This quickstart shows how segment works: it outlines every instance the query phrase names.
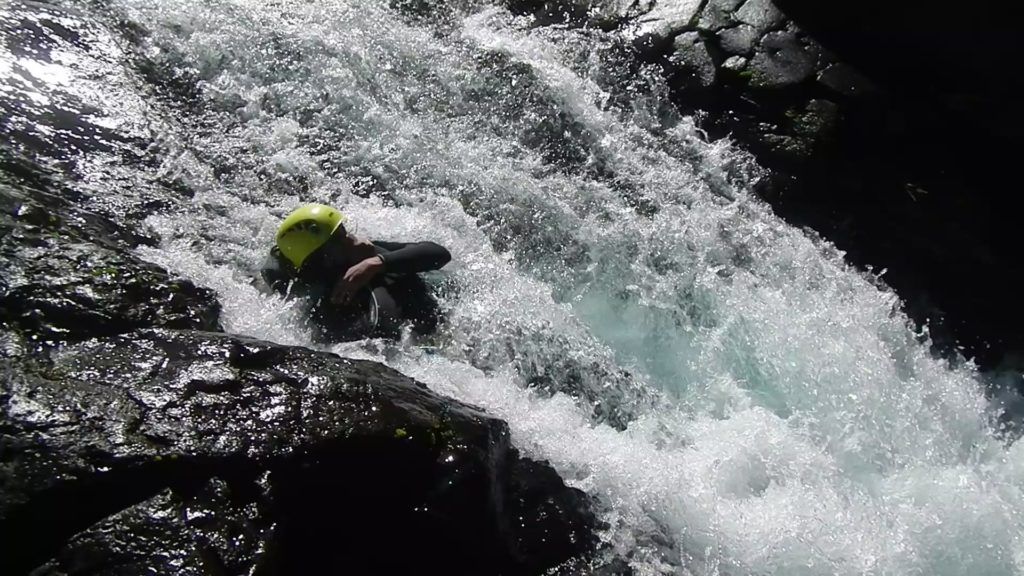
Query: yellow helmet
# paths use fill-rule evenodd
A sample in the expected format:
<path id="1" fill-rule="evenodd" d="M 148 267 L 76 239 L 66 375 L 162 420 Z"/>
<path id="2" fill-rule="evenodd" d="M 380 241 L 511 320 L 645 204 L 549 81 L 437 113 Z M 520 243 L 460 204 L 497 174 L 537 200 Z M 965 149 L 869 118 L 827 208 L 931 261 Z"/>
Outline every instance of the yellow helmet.
<path id="1" fill-rule="evenodd" d="M 301 206 L 288 215 L 279 227 L 276 237 L 277 246 L 283 255 L 298 269 L 311 254 L 324 245 L 345 219 L 340 212 L 329 206 L 318 204 L 306 204 Z"/>

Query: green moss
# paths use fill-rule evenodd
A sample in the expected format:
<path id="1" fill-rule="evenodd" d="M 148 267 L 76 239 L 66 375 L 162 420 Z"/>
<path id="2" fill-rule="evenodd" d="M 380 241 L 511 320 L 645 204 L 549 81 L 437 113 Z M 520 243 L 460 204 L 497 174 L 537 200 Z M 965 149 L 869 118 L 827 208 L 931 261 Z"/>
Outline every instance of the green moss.
<path id="1" fill-rule="evenodd" d="M 447 444 L 451 443 L 456 438 L 457 434 L 451 427 L 448 418 L 443 417 L 433 424 L 431 434 L 432 442 L 436 444 L 440 442 Z"/>
<path id="2" fill-rule="evenodd" d="M 113 266 L 103 266 L 105 267 L 93 268 L 90 272 L 92 276 L 96 277 L 103 276 L 115 276 L 118 272 L 118 268 Z"/>

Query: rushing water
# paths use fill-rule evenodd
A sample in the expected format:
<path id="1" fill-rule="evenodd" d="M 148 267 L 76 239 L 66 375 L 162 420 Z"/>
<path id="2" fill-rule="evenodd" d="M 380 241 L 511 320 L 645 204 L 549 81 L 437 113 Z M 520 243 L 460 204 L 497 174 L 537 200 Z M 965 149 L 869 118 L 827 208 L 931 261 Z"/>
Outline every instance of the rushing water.
<path id="1" fill-rule="evenodd" d="M 447 395 L 482 406 L 510 423 L 515 442 L 531 456 L 549 460 L 569 482 L 600 499 L 608 553 L 626 559 L 638 574 L 1024 574 L 1024 445 L 1001 439 L 991 428 L 994 415 L 971 365 L 931 358 L 926 334 L 914 332 L 893 293 L 874 277 L 849 268 L 831 246 L 785 224 L 748 192 L 758 169 L 727 142 L 710 142 L 669 104 L 658 71 L 632 61 L 613 33 L 534 26 L 498 7 L 466 2 L 444 4 L 444 15 L 428 18 L 378 2 L 278 0 L 110 0 L 70 13 L 7 3 L 3 9 L 4 50 L 0 63 L 5 138 L 49 156 L 88 205 L 125 221 L 142 222 L 160 241 L 141 255 L 218 292 L 227 330 L 290 344 L 311 344 L 295 307 L 259 290 L 254 279 L 280 218 L 301 201 L 339 205 L 362 236 L 398 240 L 432 239 L 450 248 L 454 261 L 434 278 L 447 318 L 432 339 L 335 345 L 336 353 L 384 361 Z"/>

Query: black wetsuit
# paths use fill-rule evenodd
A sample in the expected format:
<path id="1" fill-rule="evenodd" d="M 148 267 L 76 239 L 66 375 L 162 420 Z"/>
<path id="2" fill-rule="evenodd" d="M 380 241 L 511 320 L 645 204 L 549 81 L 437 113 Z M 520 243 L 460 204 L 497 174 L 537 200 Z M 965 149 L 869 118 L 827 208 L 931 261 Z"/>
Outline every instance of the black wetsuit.
<path id="1" fill-rule="evenodd" d="M 439 269 L 450 261 L 450 254 L 444 247 L 432 242 L 403 243 L 399 242 L 373 241 L 375 252 L 384 261 L 384 270 L 347 305 L 341 306 L 330 303 L 330 297 L 336 282 L 343 276 L 345 269 L 327 269 L 313 259 L 298 272 L 280 253 L 276 246 L 272 248 L 261 272 L 264 281 L 271 290 L 286 296 L 303 298 L 307 300 L 310 325 L 316 338 L 323 341 L 342 341 L 370 337 L 397 337 L 400 324 L 409 321 L 417 333 L 431 333 L 439 320 L 437 303 L 425 282 L 417 273 Z"/>

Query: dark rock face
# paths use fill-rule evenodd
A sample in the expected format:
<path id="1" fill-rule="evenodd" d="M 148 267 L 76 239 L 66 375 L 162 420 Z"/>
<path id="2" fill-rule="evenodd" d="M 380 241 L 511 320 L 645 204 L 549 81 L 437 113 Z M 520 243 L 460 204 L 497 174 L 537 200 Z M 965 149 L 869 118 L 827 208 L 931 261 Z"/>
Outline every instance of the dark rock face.
<path id="1" fill-rule="evenodd" d="M 603 3 L 599 11 L 588 1 L 564 0 L 560 2 L 509 2 L 510 9 L 533 15 L 539 24 L 559 19 L 580 25 L 616 28 L 632 42 L 637 58 L 663 65 L 677 105 L 685 112 L 707 111 L 703 126 L 715 135 L 731 134 L 749 147 L 772 169 L 805 162 L 808 150 L 816 150 L 835 136 L 835 122 L 816 123 L 819 129 L 808 131 L 809 123 L 801 119 L 812 102 L 840 105 L 842 94 L 871 93 L 871 83 L 853 69 L 842 64 L 790 20 L 771 0 L 723 0 L 664 2 Z"/>
<path id="2" fill-rule="evenodd" d="M 162 211 L 181 200 L 182 194 L 191 194 L 176 176 L 158 177 L 160 163 L 170 151 L 154 138 L 150 125 L 132 118 L 144 108 L 126 104 L 133 98 L 120 87 L 126 78 L 121 62 L 129 58 L 104 24 L 83 12 L 81 3 L 19 1 L 5 2 L 0 25 L 0 45 L 14 58 L 1 75 L 4 89 L 0 99 L 0 163 L 5 171 L 26 175 L 25 163 L 11 159 L 8 150 L 30 157 L 62 173 L 62 199 L 124 224 L 130 221 L 140 222 L 155 211 Z M 102 106 L 83 94 L 109 87 Z M 66 75 L 67 87 L 38 70 L 60 70 L 59 76 Z M 156 70 L 161 86 L 178 81 L 165 70 Z M 153 178 L 129 178 L 125 166 L 137 169 Z M 139 32 L 126 25 L 125 33 L 130 37 Z M 27 178 L 36 179 L 29 168 Z"/>
<path id="3" fill-rule="evenodd" d="M 71 206 L 58 196 L 28 185 L 6 184 L 0 181 L 0 320 L 16 330 L 30 331 L 35 340 L 55 342 L 123 332 L 141 327 L 156 326 L 213 330 L 218 328 L 219 306 L 212 291 L 200 288 L 185 280 L 173 279 L 159 267 L 143 262 L 125 249 L 144 240 L 99 216 Z"/>
<path id="4" fill-rule="evenodd" d="M 586 498 L 564 485 L 548 467 L 521 459 L 509 442 L 507 426 L 471 407 L 437 397 L 420 384 L 377 364 L 219 334 L 190 331 L 150 330 L 82 342 L 60 350 L 48 360 L 5 360 L 2 365 L 3 497 L 0 501 L 0 530 L 6 543 L 18 542 L 1 561 L 7 574 L 46 564 L 44 573 L 105 574 L 109 564 L 175 573 L 178 562 L 200 574 L 209 565 L 229 567 L 232 574 L 259 568 L 276 573 L 495 573 L 533 573 L 572 558 L 592 545 Z"/>
<path id="5" fill-rule="evenodd" d="M 167 488 L 155 496 L 108 517 L 71 538 L 54 559 L 33 571 L 33 575 L 121 574 L 166 573 L 169 568 L 176 574 L 196 575 L 244 573 L 257 563 L 260 547 L 266 544 L 270 528 L 261 524 L 251 508 L 235 506 L 230 500 L 232 493 L 229 484 L 217 479 L 201 487 L 194 495 L 183 497 Z M 256 570 L 266 570 L 266 564 L 261 564 Z"/>
<path id="6" fill-rule="evenodd" d="M 1002 193 L 1012 180 L 1005 168 L 1013 166 L 1024 119 L 1018 112 L 1023 81 L 1013 70 L 1019 42 L 1003 6 L 985 2 L 964 8 L 913 0 L 893 4 L 879 1 L 822 3 L 799 0 L 777 0 L 779 7 L 819 43 L 842 59 L 819 73 L 819 83 L 842 95 L 832 98 L 841 108 L 841 120 L 812 163 L 796 167 L 773 185 L 767 196 L 786 218 L 815 227 L 849 253 L 852 261 L 890 270 L 885 279 L 907 299 L 909 311 L 919 319 L 929 319 L 940 346 L 959 346 L 985 368 L 1024 370 L 1024 309 L 1019 305 L 1017 280 L 1024 271 L 1024 264 L 1018 255 L 1017 216 L 1024 205 L 1015 195 Z M 864 76 L 871 78 L 869 91 L 863 90 Z"/>
<path id="7" fill-rule="evenodd" d="M 1006 12 L 1007 4 L 990 0 L 985 0 L 965 6 L 937 4 L 923 0 L 907 0 L 897 3 L 874 0 L 832 3 L 827 6 L 812 0 L 776 0 L 777 5 L 790 17 L 848 62 L 885 79 L 885 84 L 900 84 L 913 90 L 938 88 L 940 92 L 968 92 L 991 97 L 1019 93 L 1024 84 L 1019 74 L 1012 74 L 1020 44 L 1017 22 Z"/>
<path id="8" fill-rule="evenodd" d="M 199 288 L 184 280 L 171 280 L 161 268 L 143 262 L 124 251 L 92 241 L 73 224 L 74 214 L 46 208 L 34 200 L 0 185 L 0 278 L 0 319 L 22 329 L 30 330 L 39 338 L 50 341 L 61 341 L 122 332 L 144 326 L 160 326 L 216 330 L 220 308 L 211 291 Z"/>
<path id="9" fill-rule="evenodd" d="M 716 69 L 711 55 L 697 32 L 688 32 L 678 35 L 673 41 L 673 53 L 669 60 L 674 75 L 678 82 L 697 88 L 711 88 L 716 82 Z"/>
<path id="10" fill-rule="evenodd" d="M 818 66 L 819 50 L 813 42 L 801 41 L 793 30 L 767 32 L 760 40 L 760 49 L 754 55 L 750 64 L 752 75 L 751 82 L 754 87 L 772 88 L 796 85 L 810 78 Z M 723 48 L 729 49 L 724 43 Z"/>

